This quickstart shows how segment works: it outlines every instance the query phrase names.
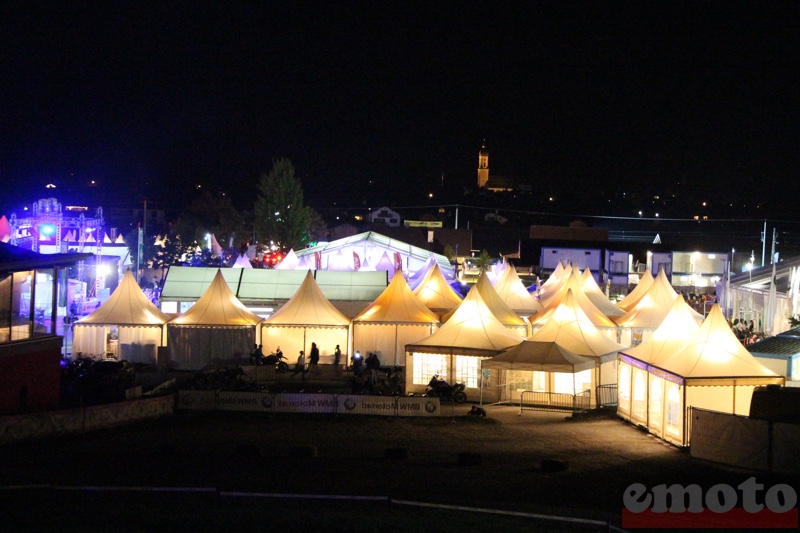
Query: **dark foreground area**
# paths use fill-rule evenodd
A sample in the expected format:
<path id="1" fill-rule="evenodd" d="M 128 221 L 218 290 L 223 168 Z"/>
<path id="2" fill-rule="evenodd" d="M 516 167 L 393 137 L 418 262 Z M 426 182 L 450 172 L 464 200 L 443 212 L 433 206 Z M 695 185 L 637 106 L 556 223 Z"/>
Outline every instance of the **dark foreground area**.
<path id="1" fill-rule="evenodd" d="M 697 483 L 705 489 L 719 482 L 737 485 L 753 475 L 692 461 L 687 452 L 668 446 L 604 411 L 573 419 L 562 413 L 526 412 L 521 417 L 515 407 L 490 406 L 486 418 L 467 416 L 468 405 L 457 407 L 452 416 L 433 419 L 312 415 L 259 415 L 243 413 L 187 413 L 107 430 L 3 447 L 0 471 L 0 522 L 17 530 L 60 531 L 188 531 L 251 528 L 267 531 L 424 531 L 434 529 L 473 531 L 566 530 L 606 530 L 607 525 L 539 519 L 514 513 L 541 514 L 584 519 L 619 526 L 623 492 L 629 484 Z M 798 486 L 795 479 L 757 474 L 758 481 L 767 485 L 780 482 Z M 542 459 L 562 461 L 563 471 L 543 469 Z M 438 508 L 419 504 L 450 506 L 464 509 Z"/>

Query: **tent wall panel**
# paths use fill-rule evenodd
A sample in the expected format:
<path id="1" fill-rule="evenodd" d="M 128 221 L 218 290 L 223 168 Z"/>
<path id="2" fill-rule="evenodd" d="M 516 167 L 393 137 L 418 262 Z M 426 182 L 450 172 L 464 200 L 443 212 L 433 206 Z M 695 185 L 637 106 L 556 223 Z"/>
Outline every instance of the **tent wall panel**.
<path id="1" fill-rule="evenodd" d="M 307 363 L 312 341 L 316 343 L 320 352 L 321 362 L 332 362 L 332 358 L 336 345 L 339 345 L 343 355 L 343 359 L 340 364 L 345 365 L 349 362 L 344 358 L 344 354 L 349 353 L 348 342 L 348 329 L 340 327 L 328 327 L 282 326 L 262 326 L 262 340 L 264 354 L 272 353 L 279 345 L 289 364 L 295 363 L 301 350 L 305 351 Z"/>
<path id="2" fill-rule="evenodd" d="M 663 438 L 667 441 L 680 446 L 684 445 L 685 426 L 684 421 L 684 411 L 683 401 L 684 387 L 680 385 L 665 380 L 666 392 L 664 406 L 665 411 L 664 422 Z"/>
<path id="3" fill-rule="evenodd" d="M 107 329 L 104 325 L 94 326 L 89 326 L 75 325 L 73 330 L 72 353 L 74 357 L 80 354 L 87 357 L 104 357 L 106 350 Z"/>
<path id="4" fill-rule="evenodd" d="M 734 386 L 693 386 L 689 383 L 686 389 L 686 407 L 694 407 L 726 413 L 732 413 L 734 409 Z"/>
<path id="5" fill-rule="evenodd" d="M 390 324 L 361 323 L 355 322 L 353 328 L 353 342 L 354 350 L 359 350 L 363 354 L 370 352 L 376 352 L 381 360 L 382 365 L 394 365 L 405 366 L 405 346 L 421 340 L 436 332 L 437 326 L 430 324 Z"/>
<path id="6" fill-rule="evenodd" d="M 119 344 L 119 350 L 118 355 L 120 359 L 127 360 L 131 362 L 151 364 L 156 364 L 157 356 L 157 347 L 162 345 L 162 341 L 163 327 L 125 327 L 121 326 L 118 328 Z"/>
<path id="7" fill-rule="evenodd" d="M 186 326 L 168 325 L 168 345 L 170 349 L 171 360 L 179 370 L 199 370 L 209 365 L 214 359 L 248 358 L 256 341 L 255 327 L 226 327 Z"/>
<path id="8" fill-rule="evenodd" d="M 772 431 L 773 445 L 773 461 L 772 465 L 773 471 L 797 474 L 800 474 L 800 456 L 797 452 L 800 448 L 800 425 L 781 423 L 774 423 Z"/>
<path id="9" fill-rule="evenodd" d="M 619 361 L 618 394 L 618 399 L 617 414 L 626 420 L 630 421 L 631 417 L 630 413 L 631 409 L 631 397 L 633 373 L 634 368 L 629 364 L 623 361 Z"/>
<path id="10" fill-rule="evenodd" d="M 633 368 L 633 383 L 631 391 L 631 408 L 630 421 L 642 426 L 647 426 L 647 411 L 648 387 L 649 377 L 647 372 L 638 368 Z"/>
<path id="11" fill-rule="evenodd" d="M 735 407 L 734 414 L 749 416 L 750 410 L 750 406 L 752 399 L 752 395 L 755 385 L 747 385 L 743 386 L 735 386 Z"/>
<path id="12" fill-rule="evenodd" d="M 618 369 L 617 371 L 618 362 L 616 358 L 614 360 L 602 363 L 600 366 L 600 384 L 617 384 L 617 377 Z"/>
<path id="13" fill-rule="evenodd" d="M 666 412 L 665 383 L 664 379 L 649 375 L 649 390 L 648 413 L 647 427 L 649 432 L 663 439 L 664 420 Z"/>
<path id="14" fill-rule="evenodd" d="M 764 420 L 757 420 L 725 413 L 713 412 L 700 409 L 691 409 L 692 422 L 690 454 L 695 458 L 731 465 L 752 470 L 765 471 L 769 470 L 769 460 L 768 453 L 769 423 Z"/>

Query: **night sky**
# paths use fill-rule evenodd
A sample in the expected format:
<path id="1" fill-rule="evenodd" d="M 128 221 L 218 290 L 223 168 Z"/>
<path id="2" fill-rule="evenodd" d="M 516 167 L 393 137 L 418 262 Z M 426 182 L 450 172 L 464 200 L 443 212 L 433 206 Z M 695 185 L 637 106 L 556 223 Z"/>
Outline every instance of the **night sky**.
<path id="1" fill-rule="evenodd" d="M 430 190 L 449 200 L 476 183 L 477 151 L 486 139 L 492 173 L 532 178 L 535 183 L 594 194 L 632 189 L 651 195 L 679 186 L 707 195 L 722 190 L 767 202 L 774 218 L 797 218 L 797 211 L 778 211 L 795 201 L 800 164 L 800 68 L 800 5 L 796 2 L 363 2 L 235 2 L 218 4 L 170 2 L 19 2 L 0 5 L 0 32 L 4 41 L 0 85 L 0 214 L 48 195 L 43 185 L 54 182 L 61 202 L 79 202 L 83 186 L 92 179 L 105 205 L 130 203 L 145 198 L 179 208 L 197 184 L 225 191 L 241 209 L 251 209 L 257 179 L 280 156 L 292 159 L 311 206 L 418 204 Z"/>

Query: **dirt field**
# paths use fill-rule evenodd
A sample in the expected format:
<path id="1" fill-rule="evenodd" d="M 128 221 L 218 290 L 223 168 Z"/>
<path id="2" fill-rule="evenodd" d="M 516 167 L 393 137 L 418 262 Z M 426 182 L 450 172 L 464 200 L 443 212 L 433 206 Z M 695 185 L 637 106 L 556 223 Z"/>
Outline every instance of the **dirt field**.
<path id="1" fill-rule="evenodd" d="M 312 415 L 260 415 L 236 413 L 180 413 L 172 417 L 108 430 L 1 448 L 0 484 L 4 485 L 1 520 L 23 527 L 33 526 L 41 530 L 95 530 L 138 531 L 224 528 L 237 522 L 279 524 L 299 530 L 349 531 L 362 530 L 354 516 L 364 517 L 363 530 L 416 531 L 422 517 L 427 525 L 452 513 L 388 506 L 388 499 L 604 520 L 619 525 L 623 490 L 634 481 L 647 485 L 697 483 L 706 488 L 720 481 L 736 485 L 754 474 L 731 471 L 692 461 L 687 452 L 671 447 L 605 412 L 569 420 L 564 413 L 530 412 L 518 416 L 518 407 L 487 406 L 488 418 L 466 416 L 469 405 L 457 406 L 452 416 L 434 419 Z M 484 529 L 487 519 L 493 531 L 519 528 L 517 519 L 463 512 L 452 515 L 463 531 Z M 265 494 L 385 497 L 373 500 L 289 500 Z M 560 472 L 543 472 L 540 461 L 547 458 L 566 461 L 569 468 Z M 759 482 L 797 484 L 795 480 L 758 475 Z M 146 492 L 141 487 L 193 488 L 192 491 Z M 546 529 L 575 529 L 576 524 L 544 523 Z M 85 490 L 76 487 L 126 488 L 113 491 Z M 239 499 L 220 498 L 220 493 L 235 493 Z M 54 510 L 43 514 L 32 510 L 36 508 Z"/>

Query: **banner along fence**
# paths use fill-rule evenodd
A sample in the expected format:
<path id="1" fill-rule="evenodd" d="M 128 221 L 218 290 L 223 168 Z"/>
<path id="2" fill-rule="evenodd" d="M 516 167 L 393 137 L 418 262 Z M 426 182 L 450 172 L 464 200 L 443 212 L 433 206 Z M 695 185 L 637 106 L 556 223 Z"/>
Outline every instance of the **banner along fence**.
<path id="1" fill-rule="evenodd" d="M 341 394 L 325 394 L 246 392 L 222 391 L 201 391 L 179 390 L 177 409 L 193 410 L 243 411 L 273 413 L 315 413 L 417 417 L 431 417 L 442 416 L 442 407 L 439 398 L 373 396 Z"/>

